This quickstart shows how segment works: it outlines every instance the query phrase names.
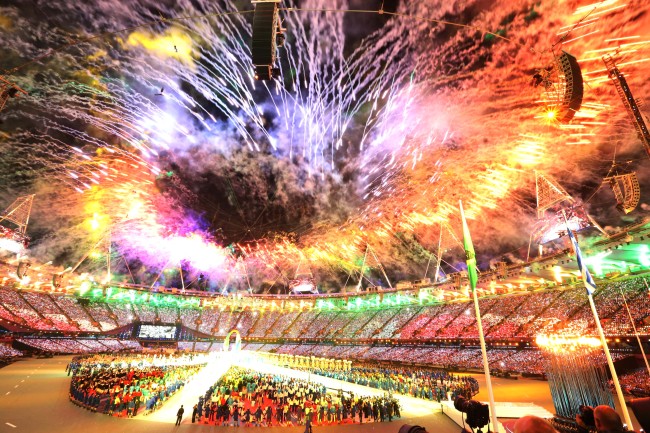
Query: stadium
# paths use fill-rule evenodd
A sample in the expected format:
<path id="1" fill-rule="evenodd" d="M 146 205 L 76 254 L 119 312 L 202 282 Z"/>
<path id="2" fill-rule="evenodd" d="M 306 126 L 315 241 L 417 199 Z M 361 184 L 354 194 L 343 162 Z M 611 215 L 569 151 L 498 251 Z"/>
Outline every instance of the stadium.
<path id="1" fill-rule="evenodd" d="M 650 139 L 646 114 L 650 8 L 644 1 L 547 1 L 265 0 L 156 2 L 148 0 L 87 2 L 13 0 L 0 6 L 0 287 L 0 431 L 199 431 L 240 428 L 418 433 L 463 431 L 534 432 L 623 432 L 650 428 L 650 219 L 647 188 Z"/>

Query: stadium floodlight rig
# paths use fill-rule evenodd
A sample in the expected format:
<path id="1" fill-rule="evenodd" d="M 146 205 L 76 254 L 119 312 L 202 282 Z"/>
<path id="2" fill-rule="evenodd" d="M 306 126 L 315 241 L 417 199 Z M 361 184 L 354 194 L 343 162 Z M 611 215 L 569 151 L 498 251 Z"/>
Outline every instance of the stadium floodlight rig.
<path id="1" fill-rule="evenodd" d="M 625 76 L 618 68 L 612 55 L 608 54 L 602 57 L 608 72 L 609 77 L 613 82 L 623 104 L 627 112 L 635 127 L 637 134 L 643 145 L 650 158 L 650 133 L 646 124 L 644 118 L 639 109 L 639 103 L 634 97 L 627 83 Z"/>
<path id="2" fill-rule="evenodd" d="M 30 215 L 34 197 L 34 195 L 19 196 L 0 216 L 0 223 L 5 221 L 14 224 L 16 228 L 9 228 L 0 224 L 0 247 L 16 253 L 18 253 L 28 246 L 29 238 L 26 233 Z"/>
<path id="3" fill-rule="evenodd" d="M 291 294 L 318 294 L 318 289 L 315 282 L 314 276 L 307 262 L 307 271 L 301 271 L 301 266 L 304 259 L 303 255 L 301 253 L 301 257 L 295 272 L 293 279 L 288 282 L 288 287 Z"/>
<path id="4" fill-rule="evenodd" d="M 538 222 L 535 228 L 531 233 L 531 243 L 534 238 L 536 243 L 540 245 L 564 236 L 566 232 L 565 226 L 561 218 L 561 210 L 566 211 L 571 229 L 577 232 L 590 226 L 594 227 L 602 233 L 606 235 L 605 231 L 600 226 L 572 196 L 567 193 L 564 189 L 553 177 L 535 172 L 537 204 L 537 212 Z M 549 209 L 555 213 L 549 216 L 546 215 Z"/>
<path id="5" fill-rule="evenodd" d="M 536 172 L 535 171 L 536 181 L 537 211 L 539 220 L 544 217 L 546 210 L 564 201 L 567 201 L 572 204 L 576 201 L 551 177 L 542 175 Z"/>
<path id="6" fill-rule="evenodd" d="M 276 56 L 277 48 L 283 46 L 285 39 L 284 30 L 281 26 L 278 6 L 281 0 L 253 0 L 252 2 L 255 6 L 253 22 L 253 29 L 251 50 L 252 52 L 252 61 L 255 72 L 255 79 L 266 81 L 280 76 L 280 70 L 276 65 Z"/>

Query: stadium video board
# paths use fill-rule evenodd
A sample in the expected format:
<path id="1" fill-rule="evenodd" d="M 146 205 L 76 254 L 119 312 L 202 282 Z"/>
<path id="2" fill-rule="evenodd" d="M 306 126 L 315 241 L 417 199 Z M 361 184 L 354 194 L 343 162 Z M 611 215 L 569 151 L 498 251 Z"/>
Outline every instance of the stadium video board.
<path id="1" fill-rule="evenodd" d="M 164 325 L 144 324 L 140 324 L 136 330 L 135 337 L 144 340 L 162 340 L 166 341 L 177 340 L 178 338 L 179 327 L 176 325 Z"/>

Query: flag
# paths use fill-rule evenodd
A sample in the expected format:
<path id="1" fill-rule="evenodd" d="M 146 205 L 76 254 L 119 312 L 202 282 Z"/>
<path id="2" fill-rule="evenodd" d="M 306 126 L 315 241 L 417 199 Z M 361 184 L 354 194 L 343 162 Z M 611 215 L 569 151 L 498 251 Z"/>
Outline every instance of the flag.
<path id="1" fill-rule="evenodd" d="M 572 244 L 574 252 L 576 256 L 577 261 L 588 296 L 592 296 L 596 289 L 595 283 L 582 257 L 579 245 L 570 228 L 565 214 L 563 213 L 565 221 L 567 228 L 567 232 Z"/>
<path id="2" fill-rule="evenodd" d="M 475 253 L 470 234 L 465 217 L 463 208 L 461 200 L 460 203 L 460 209 L 463 227 L 463 242 L 466 255 L 466 260 L 468 271 L 468 278 L 470 283 L 470 287 L 473 292 L 476 288 L 478 279 L 478 277 L 476 262 Z"/>

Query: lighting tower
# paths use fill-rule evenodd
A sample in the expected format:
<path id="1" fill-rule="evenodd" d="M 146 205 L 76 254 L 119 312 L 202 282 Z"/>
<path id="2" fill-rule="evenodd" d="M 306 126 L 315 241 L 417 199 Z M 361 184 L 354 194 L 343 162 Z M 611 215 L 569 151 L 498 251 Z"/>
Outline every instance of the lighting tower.
<path id="1" fill-rule="evenodd" d="M 573 204 L 575 201 L 554 179 L 549 176 L 544 176 L 536 172 L 536 184 L 537 206 L 538 219 L 543 218 L 546 210 L 563 201 L 568 201 Z"/>
<path id="2" fill-rule="evenodd" d="M 608 54 L 602 57 L 608 72 L 609 77 L 613 82 L 623 104 L 627 112 L 635 127 L 637 134 L 643 145 L 650 158 L 650 133 L 643 117 L 639 109 L 639 103 L 634 97 L 627 83 L 625 76 L 617 67 L 614 58 Z"/>

